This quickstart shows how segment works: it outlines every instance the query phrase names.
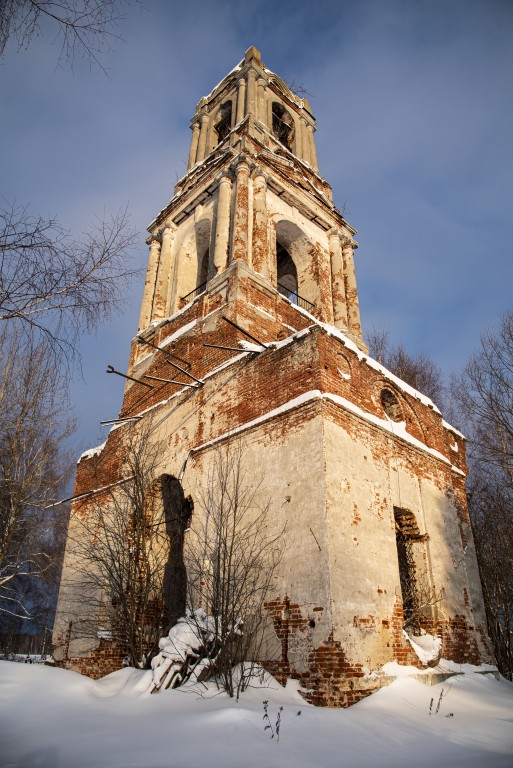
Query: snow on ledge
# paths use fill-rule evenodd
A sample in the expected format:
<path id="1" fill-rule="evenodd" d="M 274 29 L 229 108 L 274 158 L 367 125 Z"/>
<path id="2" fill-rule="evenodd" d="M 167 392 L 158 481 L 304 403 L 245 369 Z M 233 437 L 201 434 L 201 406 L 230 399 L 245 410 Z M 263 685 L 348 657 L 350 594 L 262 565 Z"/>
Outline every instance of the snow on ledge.
<path id="1" fill-rule="evenodd" d="M 466 440 L 466 438 L 461 432 L 446 421 L 442 419 L 442 424 L 445 429 L 464 440 Z"/>
<path id="2" fill-rule="evenodd" d="M 326 333 L 340 340 L 345 346 L 356 354 L 359 360 L 366 361 L 369 366 L 380 373 L 386 378 L 394 383 L 400 389 L 434 410 L 437 414 L 442 414 L 433 401 L 425 395 L 399 378 L 381 364 L 365 353 L 347 336 L 343 332 L 331 325 L 318 320 L 311 313 L 297 305 L 291 304 L 294 309 L 310 319 L 313 324 L 324 329 Z M 450 427 L 451 431 L 456 432 L 455 428 Z"/>
<path id="3" fill-rule="evenodd" d="M 438 451 L 428 446 L 407 432 L 404 422 L 397 423 L 388 418 L 384 419 L 362 410 L 359 406 L 340 396 L 332 393 L 323 393 L 319 390 L 311 390 L 250 421 L 224 433 L 216 438 L 195 447 L 191 451 L 196 452 L 249 429 L 309 402 L 317 400 L 328 400 L 344 408 L 364 420 L 373 424 L 395 436 L 400 438 L 451 467 L 452 471 L 465 476 L 463 472 L 452 464 L 445 456 Z"/>
<path id="4" fill-rule="evenodd" d="M 451 674 L 449 673 L 462 674 L 468 674 L 473 673 L 484 674 L 489 673 L 496 674 L 498 670 L 496 666 L 488 664 L 475 665 L 469 664 L 460 664 L 447 659 L 441 658 L 436 666 L 424 669 L 420 669 L 414 666 L 402 665 L 394 661 L 385 663 L 382 668 L 382 673 L 372 673 L 367 677 L 379 677 L 383 675 L 394 677 L 407 677 L 413 675 Z"/>
<path id="5" fill-rule="evenodd" d="M 164 340 L 159 344 L 159 349 L 163 349 L 176 340 L 187 333 L 195 327 L 197 323 L 197 319 L 195 319 L 190 322 L 176 330 L 176 331 Z"/>
<path id="6" fill-rule="evenodd" d="M 106 441 L 99 445 L 89 449 L 82 453 L 77 461 L 77 465 L 82 459 L 89 459 L 101 453 L 105 447 Z"/>

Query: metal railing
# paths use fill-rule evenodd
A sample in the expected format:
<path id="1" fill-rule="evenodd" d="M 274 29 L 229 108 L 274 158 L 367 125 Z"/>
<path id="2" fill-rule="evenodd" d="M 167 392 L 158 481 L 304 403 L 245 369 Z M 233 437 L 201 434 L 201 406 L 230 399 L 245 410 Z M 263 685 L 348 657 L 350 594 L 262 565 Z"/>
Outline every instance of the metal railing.
<path id="1" fill-rule="evenodd" d="M 292 129 L 289 125 L 282 120 L 275 114 L 273 112 L 272 119 L 272 127 L 273 133 L 278 139 L 282 143 L 290 150 L 290 137 Z"/>
<path id="2" fill-rule="evenodd" d="M 278 289 L 279 293 L 289 300 L 294 304 L 310 312 L 315 308 L 315 304 L 309 301 L 300 295 L 296 292 L 290 290 L 290 289 L 279 283 L 278 284 Z"/>
<path id="3" fill-rule="evenodd" d="M 199 285 L 187 294 L 179 299 L 185 303 L 194 299 L 204 291 L 208 282 L 206 281 Z"/>
<path id="4" fill-rule="evenodd" d="M 227 137 L 231 130 L 231 112 L 227 116 L 218 123 L 215 127 L 219 142 L 223 141 Z"/>

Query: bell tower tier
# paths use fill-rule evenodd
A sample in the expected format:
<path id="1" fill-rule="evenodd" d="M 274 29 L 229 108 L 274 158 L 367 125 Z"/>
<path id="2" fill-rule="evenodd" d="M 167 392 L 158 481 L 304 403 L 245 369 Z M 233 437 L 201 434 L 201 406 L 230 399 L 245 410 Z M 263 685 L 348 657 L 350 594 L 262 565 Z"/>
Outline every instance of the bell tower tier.
<path id="1" fill-rule="evenodd" d="M 281 79 L 263 66 L 258 51 L 251 47 L 241 63 L 205 98 L 200 101 L 193 119 L 189 171 L 176 185 L 174 197 L 149 227 L 150 254 L 139 325 L 140 332 L 154 322 L 172 315 L 194 296 L 210 289 L 211 281 L 236 261 L 244 263 L 264 280 L 267 287 L 306 309 L 316 318 L 345 331 L 363 349 L 354 263 L 355 231 L 344 219 L 333 203 L 330 185 L 318 174 L 314 136 L 315 122 L 306 99 L 297 97 Z"/>
<path id="2" fill-rule="evenodd" d="M 136 623 L 147 643 L 150 629 L 164 633 L 193 605 L 188 589 L 195 570 L 191 552 L 210 519 L 205 503 L 214 465 L 233 448 L 247 459 L 249 489 L 255 488 L 257 506 L 268 510 L 269 531 L 283 543 L 283 552 L 257 617 L 265 628 L 266 648 L 257 657 L 283 684 L 288 676 L 299 680 L 309 702 L 346 707 L 391 681 L 389 661 L 435 672 L 440 658 L 471 665 L 491 662 L 485 613 L 465 493 L 465 438 L 445 421 L 435 404 L 368 356 L 361 329 L 354 258 L 356 232 L 334 205 L 330 186 L 318 173 L 314 137 L 315 123 L 308 104 L 263 65 L 258 50 L 250 47 L 241 63 L 199 104 L 193 119 L 188 173 L 175 186 L 173 198 L 149 226 L 149 258 L 138 331 L 132 342 L 129 366 L 126 381 L 122 407 L 104 443 L 79 458 L 54 633 L 56 663 L 98 678 L 119 667 L 127 651 L 126 633 L 121 632 L 120 609 L 135 583 L 113 594 L 112 585 L 92 579 L 98 571 L 99 521 L 115 519 L 120 497 L 131 499 L 115 535 L 107 528 L 107 543 L 116 542 L 115 554 L 133 573 L 133 487 L 140 479 L 133 461 L 134 444 L 152 461 L 141 512 L 146 546 L 161 556 L 162 587 L 147 595 L 145 616 L 138 600 Z M 218 604 L 203 593 L 214 561 L 201 550 L 199 591 L 204 611 L 216 613 Z M 155 642 L 136 663 L 141 664 L 156 651 Z M 255 627 L 253 610 L 243 621 Z M 93 551 L 94 568 L 83 554 Z"/>

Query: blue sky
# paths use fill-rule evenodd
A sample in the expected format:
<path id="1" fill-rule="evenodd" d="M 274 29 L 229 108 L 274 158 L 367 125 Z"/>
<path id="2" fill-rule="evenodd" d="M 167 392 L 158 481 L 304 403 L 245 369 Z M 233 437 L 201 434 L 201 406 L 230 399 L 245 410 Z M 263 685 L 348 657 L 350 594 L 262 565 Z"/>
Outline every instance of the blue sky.
<path id="1" fill-rule="evenodd" d="M 316 136 L 321 174 L 332 184 L 337 205 L 346 208 L 346 218 L 358 231 L 357 272 L 363 326 L 388 328 L 392 341 L 431 355 L 447 375 L 462 368 L 478 343 L 480 331 L 495 324 L 500 313 L 512 308 L 513 260 L 513 3 L 508 0 L 305 0 L 251 3 L 222 0 L 185 3 L 144 1 L 144 7 L 132 2 L 117 30 L 123 39 L 104 60 L 110 78 L 76 60 L 74 70 L 57 64 L 59 48 L 47 30 L 22 53 L 11 42 L 0 65 L 2 102 L 0 195 L 29 205 L 34 214 L 54 215 L 77 234 L 87 229 L 96 216 L 129 205 L 134 225 L 141 234 L 135 257 L 142 266 L 147 262 L 146 226 L 171 197 L 174 184 L 184 172 L 190 137 L 189 122 L 197 103 L 255 44 L 269 68 L 306 89 L 318 126 Z M 99 420 L 116 417 L 122 400 L 122 381 L 104 373 L 108 362 L 123 371 L 137 325 L 143 275 L 127 299 L 125 312 L 82 343 L 84 381 L 76 376 L 71 396 L 79 424 L 79 450 L 106 439 Z"/>

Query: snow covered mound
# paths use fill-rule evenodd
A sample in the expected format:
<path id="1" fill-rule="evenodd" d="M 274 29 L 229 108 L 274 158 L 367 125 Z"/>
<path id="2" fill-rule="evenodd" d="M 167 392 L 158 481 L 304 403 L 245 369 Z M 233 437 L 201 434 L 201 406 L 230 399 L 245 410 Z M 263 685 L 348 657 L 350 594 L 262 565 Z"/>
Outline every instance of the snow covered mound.
<path id="1" fill-rule="evenodd" d="M 0 767 L 36 766 L 40 768 L 165 768 L 241 768 L 371 768 L 431 768 L 436 765 L 464 768 L 510 768 L 513 764 L 513 685 L 490 674 L 467 673 L 430 688 L 411 678 L 402 677 L 348 710 L 321 709 L 305 704 L 293 682 L 283 689 L 270 678 L 243 693 L 238 703 L 217 690 L 213 684 L 197 684 L 167 691 L 165 696 L 151 696 L 148 692 L 153 673 L 126 668 L 97 681 L 56 668 L 0 662 Z M 280 740 L 270 738 L 270 730 L 264 730 L 264 700 L 273 730 L 280 716 Z"/>

